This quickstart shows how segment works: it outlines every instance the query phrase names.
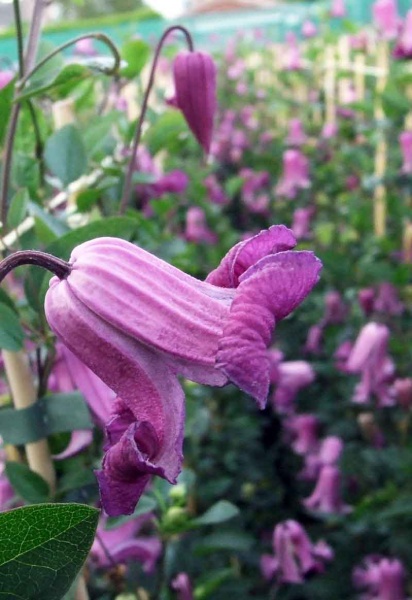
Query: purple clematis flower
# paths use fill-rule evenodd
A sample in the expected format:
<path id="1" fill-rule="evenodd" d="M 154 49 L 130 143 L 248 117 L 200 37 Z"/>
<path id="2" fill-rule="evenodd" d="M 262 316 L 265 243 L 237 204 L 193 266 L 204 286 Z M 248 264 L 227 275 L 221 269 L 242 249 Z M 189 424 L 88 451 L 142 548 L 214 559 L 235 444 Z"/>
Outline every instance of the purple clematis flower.
<path id="1" fill-rule="evenodd" d="M 405 592 L 405 569 L 400 559 L 383 557 L 378 555 L 369 555 L 363 560 L 362 565 L 355 568 L 353 572 L 353 582 L 356 587 L 363 590 L 362 600 L 407 600 L 407 596 Z"/>
<path id="2" fill-rule="evenodd" d="M 275 577 L 281 582 L 290 583 L 303 583 L 305 576 L 311 573 L 319 573 L 324 571 L 324 562 L 333 559 L 333 550 L 322 540 L 313 545 L 304 529 L 297 521 L 287 520 L 276 525 L 273 534 L 273 555 L 264 554 L 261 558 L 261 571 L 264 577 L 269 580 Z"/>
<path id="3" fill-rule="evenodd" d="M 290 313 L 303 301 L 317 281 L 322 264 L 312 253 L 291 251 L 296 242 L 291 231 L 283 226 L 275 226 L 236 245 L 203 283 L 132 244 L 116 238 L 99 238 L 80 245 L 71 253 L 71 273 L 64 279 L 52 278 L 46 298 L 45 310 L 50 326 L 64 344 L 119 396 L 112 419 L 108 425 L 109 445 L 99 477 L 104 508 L 110 515 L 131 513 L 150 476 L 155 473 L 174 483 L 181 467 L 184 414 L 184 395 L 177 378 L 177 373 L 199 383 L 218 386 L 231 382 L 256 399 L 261 408 L 266 404 L 270 381 L 270 358 L 268 348 L 276 323 Z"/>
<path id="4" fill-rule="evenodd" d="M 181 572 L 175 577 L 171 583 L 172 589 L 176 591 L 178 600 L 194 600 L 193 590 L 191 582 L 187 573 Z"/>

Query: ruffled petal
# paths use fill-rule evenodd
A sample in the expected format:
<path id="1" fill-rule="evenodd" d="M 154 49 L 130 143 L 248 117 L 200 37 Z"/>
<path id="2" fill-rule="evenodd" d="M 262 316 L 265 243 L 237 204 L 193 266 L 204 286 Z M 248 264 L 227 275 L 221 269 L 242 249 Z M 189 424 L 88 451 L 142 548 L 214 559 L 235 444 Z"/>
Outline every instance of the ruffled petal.
<path id="1" fill-rule="evenodd" d="M 294 248 L 297 243 L 292 231 L 283 225 L 274 225 L 249 239 L 239 243 L 232 248 L 222 260 L 219 266 L 207 276 L 206 281 L 216 286 L 234 288 L 238 286 L 240 276 L 250 267 L 255 264 L 263 257 Z"/>
<path id="2" fill-rule="evenodd" d="M 321 263 L 311 252 L 297 252 L 287 251 L 263 258 L 255 265 L 251 267 L 241 276 L 237 294 L 232 304 L 229 318 L 220 341 L 216 364 L 235 385 L 256 399 L 260 407 L 264 407 L 268 394 L 270 379 L 270 356 L 267 349 L 270 343 L 275 323 L 288 315 L 303 301 L 318 280 Z"/>

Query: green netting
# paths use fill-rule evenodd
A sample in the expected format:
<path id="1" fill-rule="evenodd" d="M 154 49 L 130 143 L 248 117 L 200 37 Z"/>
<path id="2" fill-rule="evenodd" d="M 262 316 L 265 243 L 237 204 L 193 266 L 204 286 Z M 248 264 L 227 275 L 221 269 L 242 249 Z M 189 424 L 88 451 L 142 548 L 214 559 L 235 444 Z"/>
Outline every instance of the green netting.
<path id="1" fill-rule="evenodd" d="M 243 31 L 247 32 L 253 29 L 262 29 L 275 41 L 283 40 L 287 31 L 293 31 L 299 34 L 302 24 L 308 17 L 316 21 L 320 21 L 330 5 L 330 1 L 326 0 L 321 2 L 294 3 L 277 6 L 271 10 L 245 11 L 234 13 L 219 13 L 182 19 L 178 22 L 186 25 L 192 33 L 198 46 L 210 46 L 219 42 L 223 42 L 238 32 Z M 107 34 L 118 44 L 133 35 L 138 35 L 144 39 L 150 41 L 158 39 L 165 28 L 164 21 L 158 19 L 134 22 L 130 21 L 118 22 L 111 26 L 96 26 L 91 29 L 88 23 L 86 28 L 66 29 L 60 31 L 44 32 L 43 37 L 57 45 L 61 44 L 89 30 L 96 29 Z M 348 15 L 348 20 L 365 24 L 371 22 L 373 0 L 346 0 Z M 7 57 L 12 60 L 16 60 L 16 43 L 12 36 L 4 38 L 0 37 L 0 57 Z M 398 0 L 399 11 L 404 15 L 411 6 L 411 0 Z M 331 25 L 336 29 L 342 25 L 340 20 L 335 20 Z"/>

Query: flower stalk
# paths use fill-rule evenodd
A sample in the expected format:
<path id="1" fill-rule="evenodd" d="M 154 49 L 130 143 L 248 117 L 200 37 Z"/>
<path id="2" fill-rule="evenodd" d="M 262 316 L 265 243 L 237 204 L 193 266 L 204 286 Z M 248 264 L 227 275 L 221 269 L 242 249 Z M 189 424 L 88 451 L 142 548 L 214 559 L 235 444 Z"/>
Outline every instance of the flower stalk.
<path id="1" fill-rule="evenodd" d="M 168 28 L 163 34 L 158 42 L 152 63 L 149 79 L 144 95 L 140 115 L 138 120 L 124 183 L 119 209 L 119 214 L 124 214 L 127 206 L 130 195 L 134 165 L 134 161 L 141 138 L 142 132 L 142 128 L 147 109 L 149 97 L 154 83 L 154 79 L 158 61 L 162 48 L 167 37 L 174 31 L 181 31 L 185 37 L 189 51 L 192 52 L 194 48 L 192 38 L 188 30 L 184 26 L 176 25 Z"/>

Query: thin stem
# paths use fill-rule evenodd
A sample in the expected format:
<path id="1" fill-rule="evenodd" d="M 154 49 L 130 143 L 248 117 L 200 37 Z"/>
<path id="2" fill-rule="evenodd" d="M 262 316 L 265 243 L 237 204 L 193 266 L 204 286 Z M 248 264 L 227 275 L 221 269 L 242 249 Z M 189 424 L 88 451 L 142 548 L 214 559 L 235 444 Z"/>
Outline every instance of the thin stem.
<path id="1" fill-rule="evenodd" d="M 0 192 L 0 217 L 3 230 L 6 230 L 7 213 L 8 207 L 7 199 L 11 170 L 12 157 L 17 126 L 18 119 L 21 107 L 20 104 L 13 104 L 8 124 L 3 160 L 3 165 Z"/>
<path id="2" fill-rule="evenodd" d="M 18 58 L 19 78 L 23 77 L 24 73 L 24 41 L 20 10 L 20 4 L 19 0 L 13 0 L 13 4 L 15 24 L 16 30 L 17 42 Z"/>
<path id="3" fill-rule="evenodd" d="M 0 262 L 0 283 L 8 273 L 17 267 L 24 265 L 33 265 L 42 267 L 50 271 L 61 279 L 67 278 L 71 271 L 72 266 L 68 262 L 41 251 L 29 250 L 19 251 L 12 254 Z"/>
<path id="4" fill-rule="evenodd" d="M 36 0 L 33 10 L 25 55 L 24 64 L 24 75 L 33 68 L 37 55 L 37 50 L 40 37 L 43 14 L 43 12 L 47 5 L 46 0 Z"/>
<path id="5" fill-rule="evenodd" d="M 63 44 L 56 48 L 36 64 L 30 71 L 26 71 L 24 76 L 17 84 L 18 89 L 22 90 L 29 79 L 52 58 L 67 48 L 82 40 L 91 38 L 99 40 L 109 47 L 114 57 L 114 66 L 111 68 L 104 71 L 109 75 L 113 75 L 118 72 L 121 62 L 121 57 L 115 45 L 109 37 L 102 33 L 96 32 L 98 33 L 90 33 L 79 36 Z M 18 101 L 22 98 L 18 96 L 15 101 Z"/>
<path id="6" fill-rule="evenodd" d="M 150 75 L 146 90 L 144 96 L 142 106 L 135 133 L 133 144 L 125 178 L 122 195 L 119 207 L 119 214 L 124 214 L 129 200 L 131 188 L 135 156 L 141 139 L 143 123 L 147 108 L 150 93 L 153 86 L 155 73 L 160 54 L 165 41 L 169 34 L 174 31 L 181 31 L 185 36 L 189 51 L 192 52 L 194 48 L 192 38 L 188 30 L 184 27 L 179 25 L 174 25 L 165 30 L 157 45 L 151 68 Z"/>
<path id="7" fill-rule="evenodd" d="M 35 156 L 39 163 L 40 177 L 41 182 L 44 183 L 44 166 L 43 155 L 44 145 L 41 136 L 40 129 L 36 113 L 32 102 L 28 99 L 27 103 L 34 131 L 35 141 Z"/>
<path id="8" fill-rule="evenodd" d="M 20 105 L 14 102 L 8 124 L 3 160 L 3 165 L 0 189 L 0 213 L 1 225 L 4 232 L 6 229 L 7 213 L 8 209 L 7 200 L 10 179 L 11 165 L 17 126 L 20 110 Z M 36 58 L 37 48 L 41 30 L 41 21 L 44 4 L 44 0 L 36 0 L 33 11 L 25 58 L 21 62 L 20 51 L 19 47 L 19 67 L 24 75 L 32 66 Z M 17 35 L 20 36 L 21 22 L 19 8 L 16 23 Z"/>

